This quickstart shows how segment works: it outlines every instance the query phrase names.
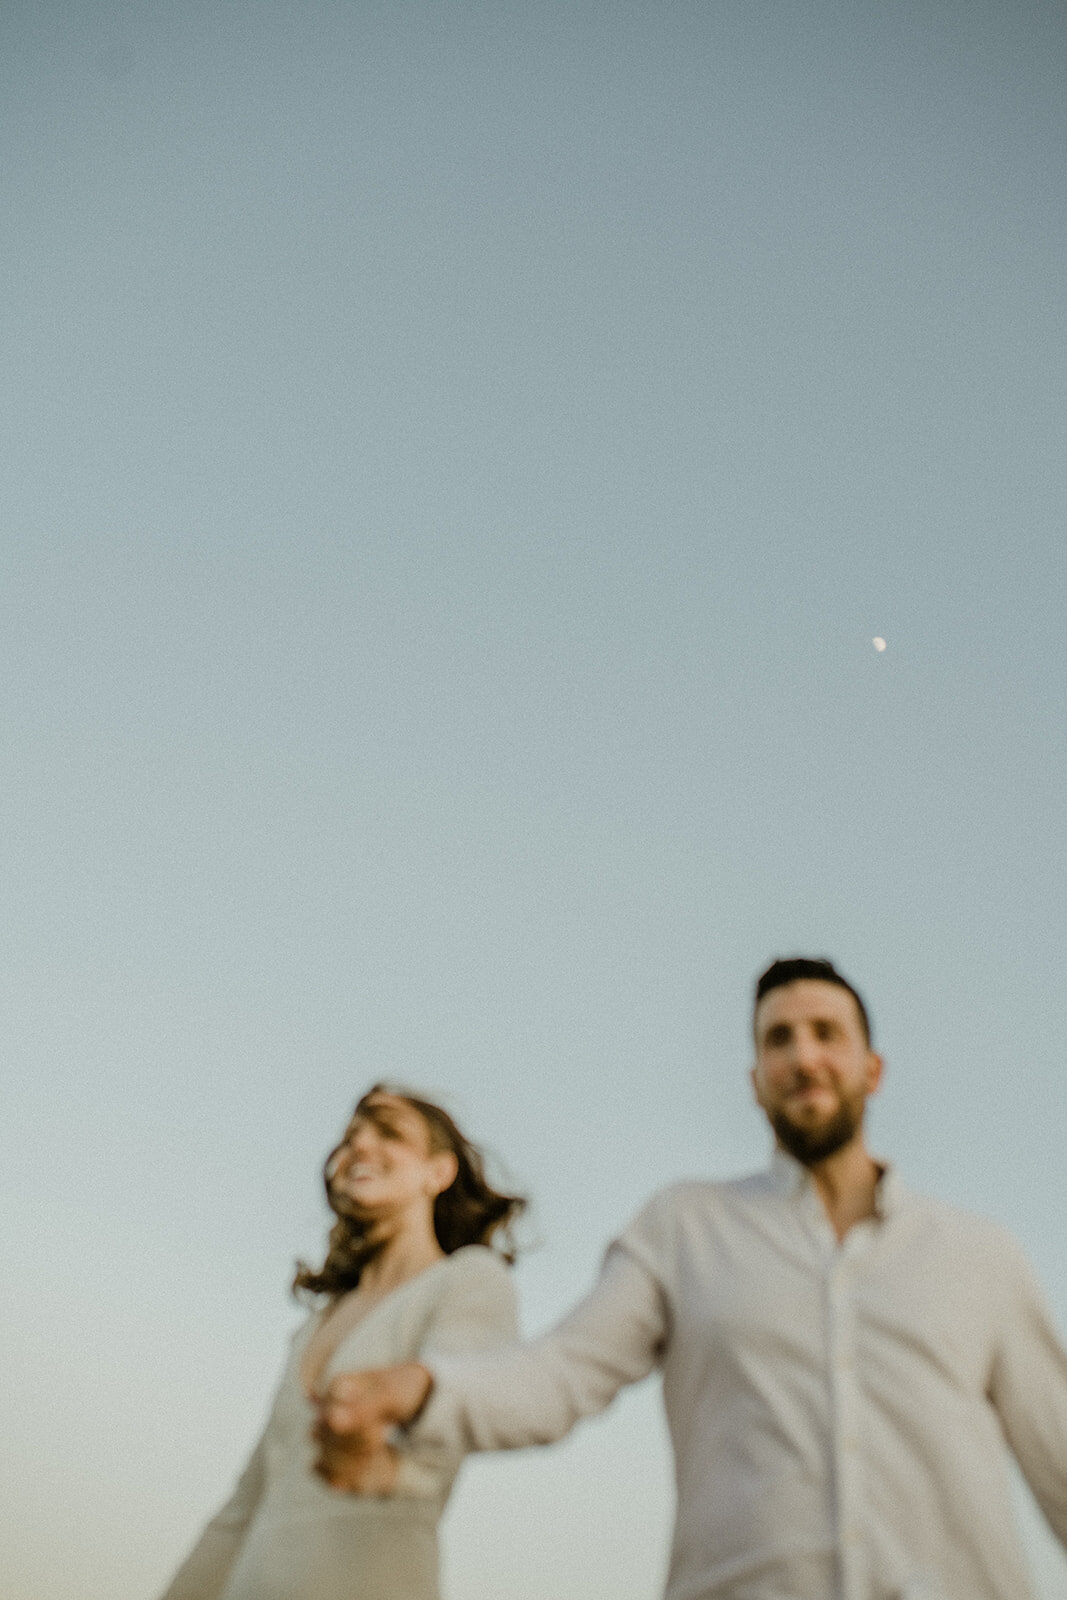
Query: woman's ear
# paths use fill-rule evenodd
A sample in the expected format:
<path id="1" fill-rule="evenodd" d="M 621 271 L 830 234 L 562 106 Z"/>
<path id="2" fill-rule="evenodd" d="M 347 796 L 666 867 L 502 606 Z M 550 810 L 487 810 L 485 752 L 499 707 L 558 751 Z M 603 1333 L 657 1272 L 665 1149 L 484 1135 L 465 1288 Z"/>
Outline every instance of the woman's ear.
<path id="1" fill-rule="evenodd" d="M 458 1174 L 458 1161 L 454 1151 L 448 1150 L 435 1153 L 430 1159 L 430 1167 L 432 1187 L 431 1192 L 434 1197 L 450 1188 Z"/>

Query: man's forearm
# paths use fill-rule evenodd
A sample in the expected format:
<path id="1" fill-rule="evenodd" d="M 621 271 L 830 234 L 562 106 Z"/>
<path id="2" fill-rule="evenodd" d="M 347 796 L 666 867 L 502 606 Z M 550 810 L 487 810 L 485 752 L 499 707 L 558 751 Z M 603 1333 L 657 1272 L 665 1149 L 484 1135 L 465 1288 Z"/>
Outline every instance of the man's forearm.
<path id="1" fill-rule="evenodd" d="M 626 1251 L 613 1250 L 593 1291 L 551 1331 L 531 1342 L 476 1356 L 450 1356 L 430 1360 L 432 1388 L 412 1432 L 413 1442 L 465 1452 L 519 1448 L 553 1442 L 566 1434 L 580 1418 L 604 1409 L 622 1386 L 642 1378 L 655 1366 L 665 1333 L 665 1310 L 657 1283 Z"/>

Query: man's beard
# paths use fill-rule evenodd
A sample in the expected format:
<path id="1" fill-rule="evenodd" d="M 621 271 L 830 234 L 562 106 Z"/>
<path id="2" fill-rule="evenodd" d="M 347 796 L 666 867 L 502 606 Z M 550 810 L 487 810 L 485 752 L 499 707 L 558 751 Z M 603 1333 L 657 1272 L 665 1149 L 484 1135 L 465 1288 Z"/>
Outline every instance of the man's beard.
<path id="1" fill-rule="evenodd" d="M 852 1140 L 862 1125 L 865 1097 L 861 1095 L 851 1099 L 841 1099 L 835 1113 L 827 1120 L 813 1126 L 796 1125 L 781 1108 L 767 1114 L 780 1144 L 803 1165 L 812 1166 L 830 1157 Z"/>

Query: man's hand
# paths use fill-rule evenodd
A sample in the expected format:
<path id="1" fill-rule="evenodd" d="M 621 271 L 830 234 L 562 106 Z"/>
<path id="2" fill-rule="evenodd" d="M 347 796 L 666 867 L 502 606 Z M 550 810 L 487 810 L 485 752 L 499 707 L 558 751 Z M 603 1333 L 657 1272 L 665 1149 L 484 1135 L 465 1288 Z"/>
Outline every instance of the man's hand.
<path id="1" fill-rule="evenodd" d="M 417 1362 L 392 1367 L 340 1375 L 333 1379 L 319 1402 L 320 1421 L 335 1435 L 345 1436 L 365 1449 L 374 1448 L 383 1443 L 389 1426 L 410 1424 L 422 1409 L 433 1385 L 432 1373 Z"/>

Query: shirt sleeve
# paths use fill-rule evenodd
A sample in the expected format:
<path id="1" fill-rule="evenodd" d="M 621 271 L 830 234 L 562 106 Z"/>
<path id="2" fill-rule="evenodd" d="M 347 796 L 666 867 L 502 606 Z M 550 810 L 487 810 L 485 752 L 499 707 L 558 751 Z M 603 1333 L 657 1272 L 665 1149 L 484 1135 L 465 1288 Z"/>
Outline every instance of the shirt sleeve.
<path id="1" fill-rule="evenodd" d="M 1013 1241 L 1008 1240 L 1010 1293 L 994 1361 L 989 1392 L 1009 1445 L 1033 1493 L 1060 1542 L 1067 1548 L 1067 1355 L 1033 1271 Z"/>
<path id="2" fill-rule="evenodd" d="M 465 1257 L 436 1307 L 429 1321 L 415 1359 L 427 1365 L 516 1341 L 517 1335 L 516 1299 L 510 1271 L 498 1255 L 480 1248 Z M 447 1495 L 465 1453 L 457 1440 L 422 1440 L 404 1432 L 396 1437 L 400 1452 L 395 1494 L 421 1498 Z"/>
<path id="3" fill-rule="evenodd" d="M 519 1448 L 561 1439 L 580 1418 L 604 1410 L 621 1387 L 647 1375 L 657 1365 L 667 1334 L 667 1311 L 662 1287 L 624 1239 L 610 1248 L 600 1278 L 591 1293 L 552 1330 L 536 1340 L 479 1358 L 434 1358 L 427 1362 L 435 1378 L 429 1403 L 411 1433 L 414 1438 L 444 1445 L 461 1452 Z"/>
<path id="4" fill-rule="evenodd" d="M 206 1526 L 200 1538 L 162 1595 L 160 1600 L 216 1600 L 223 1590 L 242 1543 L 248 1525 L 254 1515 L 263 1492 L 265 1444 L 262 1437 L 251 1454 L 231 1496 Z"/>

